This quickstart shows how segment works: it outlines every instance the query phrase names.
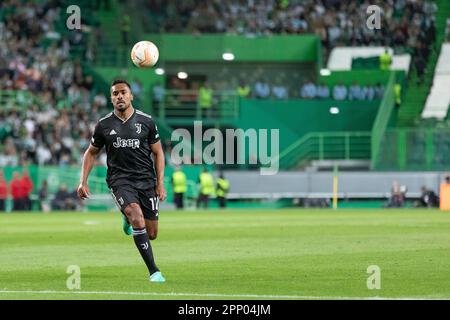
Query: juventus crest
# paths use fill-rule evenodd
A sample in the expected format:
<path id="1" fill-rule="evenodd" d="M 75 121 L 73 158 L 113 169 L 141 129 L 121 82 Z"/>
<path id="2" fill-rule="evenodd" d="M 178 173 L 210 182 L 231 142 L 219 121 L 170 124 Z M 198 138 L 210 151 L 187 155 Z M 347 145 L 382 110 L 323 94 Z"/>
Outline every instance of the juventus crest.
<path id="1" fill-rule="evenodd" d="M 136 123 L 135 125 L 137 130 L 136 131 L 137 134 L 140 134 L 141 132 L 141 124 L 140 123 Z"/>

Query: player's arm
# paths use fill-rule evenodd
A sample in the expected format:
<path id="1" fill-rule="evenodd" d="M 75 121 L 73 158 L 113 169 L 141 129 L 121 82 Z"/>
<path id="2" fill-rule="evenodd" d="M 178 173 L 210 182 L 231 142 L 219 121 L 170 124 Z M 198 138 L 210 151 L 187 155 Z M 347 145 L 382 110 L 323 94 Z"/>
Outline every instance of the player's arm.
<path id="1" fill-rule="evenodd" d="M 81 172 L 80 183 L 78 188 L 77 193 L 80 199 L 84 200 L 85 198 L 89 198 L 90 193 L 89 188 L 87 182 L 89 174 L 91 170 L 95 163 L 97 157 L 101 150 L 101 148 L 98 148 L 90 144 L 83 157 Z"/>
<path id="2" fill-rule="evenodd" d="M 166 192 L 164 186 L 164 177 L 165 161 L 163 149 L 160 141 L 150 145 L 152 153 L 153 153 L 155 162 L 155 166 L 157 177 L 157 179 L 156 192 L 159 197 L 160 200 L 163 201 L 166 199 Z"/>

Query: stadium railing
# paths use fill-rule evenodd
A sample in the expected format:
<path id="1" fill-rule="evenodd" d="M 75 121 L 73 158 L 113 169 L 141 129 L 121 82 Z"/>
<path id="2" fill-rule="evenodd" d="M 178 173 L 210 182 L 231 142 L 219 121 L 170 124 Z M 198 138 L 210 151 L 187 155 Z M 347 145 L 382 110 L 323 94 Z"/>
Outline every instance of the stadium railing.
<path id="1" fill-rule="evenodd" d="M 371 133 L 363 131 L 361 132 L 356 131 L 352 132 L 312 132 L 305 135 L 281 152 L 279 156 L 280 168 L 289 168 L 301 165 L 308 161 L 313 160 L 338 159 L 343 160 L 366 159 L 370 159 L 370 143 Z"/>
<path id="2" fill-rule="evenodd" d="M 394 88 L 395 80 L 395 73 L 391 72 L 388 83 L 385 87 L 385 92 L 372 128 L 371 141 L 371 153 L 372 161 L 371 168 L 373 169 L 376 167 L 379 160 L 379 156 L 380 145 L 384 134 L 391 118 L 392 112 L 394 108 L 395 100 Z"/>
<path id="3" fill-rule="evenodd" d="M 0 103 L 1 109 L 6 109 L 8 110 L 13 108 L 18 109 L 27 108 L 33 104 L 40 105 L 40 103 L 35 96 L 31 95 L 33 94 L 28 91 L 22 90 L 0 90 Z"/>
<path id="4" fill-rule="evenodd" d="M 382 137 L 382 147 L 379 158 L 376 165 L 376 169 L 381 170 L 448 170 L 450 167 L 450 146 L 448 142 L 450 141 L 450 128 L 401 128 L 397 129 L 388 129 Z"/>
<path id="5" fill-rule="evenodd" d="M 191 124 L 193 119 L 197 119 L 206 122 L 220 122 L 237 120 L 239 116 L 239 100 L 235 91 L 229 90 L 214 91 L 213 95 L 212 104 L 209 108 L 202 108 L 198 102 L 198 90 L 165 90 L 164 100 L 159 103 L 153 103 L 153 111 L 155 116 L 171 125 L 174 124 L 183 124 L 188 120 Z"/>

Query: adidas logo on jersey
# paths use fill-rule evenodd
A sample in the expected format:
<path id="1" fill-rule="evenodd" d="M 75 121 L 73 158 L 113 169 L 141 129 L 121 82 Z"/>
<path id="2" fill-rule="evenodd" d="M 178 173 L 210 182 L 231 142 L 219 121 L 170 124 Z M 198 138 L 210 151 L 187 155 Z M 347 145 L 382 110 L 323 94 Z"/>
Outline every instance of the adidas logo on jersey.
<path id="1" fill-rule="evenodd" d="M 115 130 L 113 129 L 112 129 L 109 134 L 110 135 L 116 135 L 117 134 Z"/>

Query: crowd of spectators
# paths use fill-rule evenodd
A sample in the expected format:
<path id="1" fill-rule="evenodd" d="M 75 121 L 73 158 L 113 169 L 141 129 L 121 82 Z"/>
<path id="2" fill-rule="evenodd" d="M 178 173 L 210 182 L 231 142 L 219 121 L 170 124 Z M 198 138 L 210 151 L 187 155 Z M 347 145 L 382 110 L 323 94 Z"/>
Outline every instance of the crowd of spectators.
<path id="1" fill-rule="evenodd" d="M 16 171 L 13 173 L 11 181 L 6 181 L 4 174 L 2 170 L 0 170 L 0 211 L 6 211 L 6 200 L 10 195 L 13 202 L 12 209 L 14 211 L 30 211 L 32 208 L 32 204 L 30 196 L 34 188 L 33 183 L 29 175 L 29 172 L 25 169 L 22 174 Z"/>
<path id="2" fill-rule="evenodd" d="M 315 84 L 312 80 L 305 79 L 302 85 L 297 92 L 289 92 L 288 88 L 279 81 L 274 81 L 273 85 L 270 85 L 266 80 L 262 79 L 256 82 L 253 88 L 246 96 L 258 99 L 274 99 L 281 100 L 290 98 L 313 99 L 320 99 L 349 100 L 365 100 L 369 101 L 374 100 L 382 100 L 384 92 L 384 87 L 380 82 L 372 85 L 359 85 L 355 80 L 348 88 L 342 81 L 337 84 L 332 86 L 328 86 L 322 82 Z"/>
<path id="3" fill-rule="evenodd" d="M 152 31 L 179 33 L 217 33 L 240 34 L 248 36 L 255 36 L 275 34 L 297 34 L 314 33 L 320 37 L 324 46 L 328 50 L 338 45 L 379 45 L 397 47 L 407 47 L 420 49 L 422 44 L 428 45 L 433 42 L 436 33 L 434 16 L 438 8 L 433 0 L 352 0 L 348 1 L 330 0 L 236 0 L 227 1 L 215 0 L 210 1 L 192 0 L 186 0 L 181 2 L 174 0 L 143 0 L 142 4 L 153 16 L 154 25 Z M 368 30 L 366 23 L 368 15 L 366 10 L 369 5 L 376 5 L 380 8 L 383 27 L 379 30 Z"/>
<path id="4" fill-rule="evenodd" d="M 68 37 L 63 37 L 56 31 L 54 26 L 61 10 L 56 1 L 52 1 L 37 3 L 30 1 L 22 5 L 20 1 L 10 0 L 0 2 L 0 14 L 2 18 L 0 24 L 0 91 L 17 90 L 21 94 L 15 99 L 5 100 L 0 111 L 0 166 L 36 164 L 60 165 L 79 164 L 81 160 L 81 154 L 88 145 L 92 129 L 99 117 L 107 112 L 107 100 L 103 94 L 96 92 L 92 77 L 84 74 L 80 61 L 70 57 L 70 48 L 83 42 L 83 33 L 75 31 Z M 140 90 L 135 86 L 134 90 Z"/>
<path id="5" fill-rule="evenodd" d="M 0 170 L 0 212 L 8 211 L 7 204 L 8 199 L 11 199 L 11 211 L 30 211 L 38 208 L 33 208 L 33 203 L 32 194 L 35 187 L 27 169 L 25 169 L 21 172 L 17 171 L 12 171 L 12 177 L 9 182 L 6 179 L 3 170 Z M 77 195 L 76 189 L 69 192 L 65 184 L 61 184 L 58 190 L 53 197 L 49 199 L 48 185 L 45 179 L 37 192 L 37 204 L 39 205 L 39 209 L 45 212 L 52 210 L 82 210 L 83 204 Z"/>

